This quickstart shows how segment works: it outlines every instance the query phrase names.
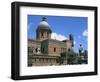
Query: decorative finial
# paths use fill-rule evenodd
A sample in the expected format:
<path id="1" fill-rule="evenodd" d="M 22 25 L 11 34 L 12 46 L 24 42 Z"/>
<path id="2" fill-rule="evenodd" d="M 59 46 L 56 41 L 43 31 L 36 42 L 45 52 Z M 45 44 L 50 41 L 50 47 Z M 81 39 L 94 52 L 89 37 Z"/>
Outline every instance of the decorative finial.
<path id="1" fill-rule="evenodd" d="M 42 18 L 42 21 L 46 21 L 46 17 L 44 15 Z"/>

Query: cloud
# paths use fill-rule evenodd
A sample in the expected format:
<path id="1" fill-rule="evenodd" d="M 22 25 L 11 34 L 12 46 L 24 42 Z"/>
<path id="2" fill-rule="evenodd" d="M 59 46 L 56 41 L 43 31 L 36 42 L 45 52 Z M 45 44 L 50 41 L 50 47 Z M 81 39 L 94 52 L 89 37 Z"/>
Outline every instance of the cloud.
<path id="1" fill-rule="evenodd" d="M 55 39 L 60 41 L 68 39 L 67 38 L 67 37 L 63 35 L 56 33 L 52 33 L 51 36 L 52 39 Z"/>
<path id="2" fill-rule="evenodd" d="M 83 32 L 83 36 L 88 37 L 88 30 L 86 28 Z"/>
<path id="3" fill-rule="evenodd" d="M 76 41 L 74 41 L 74 46 L 76 43 Z"/>
<path id="4" fill-rule="evenodd" d="M 33 25 L 33 23 L 29 23 L 28 25 L 28 29 L 27 27 L 28 31 Z"/>

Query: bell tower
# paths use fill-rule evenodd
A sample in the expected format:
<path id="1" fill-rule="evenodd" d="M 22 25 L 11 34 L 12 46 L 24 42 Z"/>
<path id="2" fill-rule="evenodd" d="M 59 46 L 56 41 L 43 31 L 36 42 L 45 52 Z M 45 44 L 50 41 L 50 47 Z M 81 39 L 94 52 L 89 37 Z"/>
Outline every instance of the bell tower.
<path id="1" fill-rule="evenodd" d="M 72 43 L 72 47 L 74 47 L 74 38 L 72 33 L 69 34 L 69 39 Z"/>

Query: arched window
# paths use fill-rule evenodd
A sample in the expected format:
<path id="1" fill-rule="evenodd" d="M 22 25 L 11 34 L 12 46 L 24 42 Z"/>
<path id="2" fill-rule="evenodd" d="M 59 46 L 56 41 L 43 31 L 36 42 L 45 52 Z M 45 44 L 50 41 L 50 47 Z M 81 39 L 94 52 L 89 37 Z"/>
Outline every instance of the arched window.
<path id="1" fill-rule="evenodd" d="M 43 46 L 42 50 L 43 54 L 45 50 Z"/>
<path id="2" fill-rule="evenodd" d="M 41 37 L 43 38 L 44 37 L 44 33 L 41 33 Z"/>
<path id="3" fill-rule="evenodd" d="M 37 54 L 37 47 L 35 50 Z"/>
<path id="4" fill-rule="evenodd" d="M 68 52 L 72 51 L 70 50 L 72 49 L 68 48 Z"/>
<path id="5" fill-rule="evenodd" d="M 54 52 L 56 52 L 56 48 L 54 48 Z"/>

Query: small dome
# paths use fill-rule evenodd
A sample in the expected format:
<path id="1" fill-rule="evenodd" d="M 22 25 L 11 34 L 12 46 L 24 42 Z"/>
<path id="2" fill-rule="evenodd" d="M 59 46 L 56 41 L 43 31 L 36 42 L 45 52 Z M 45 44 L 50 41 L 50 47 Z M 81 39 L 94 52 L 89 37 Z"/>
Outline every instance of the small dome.
<path id="1" fill-rule="evenodd" d="M 43 19 L 39 24 L 37 30 L 47 30 L 51 32 L 50 25 Z"/>

